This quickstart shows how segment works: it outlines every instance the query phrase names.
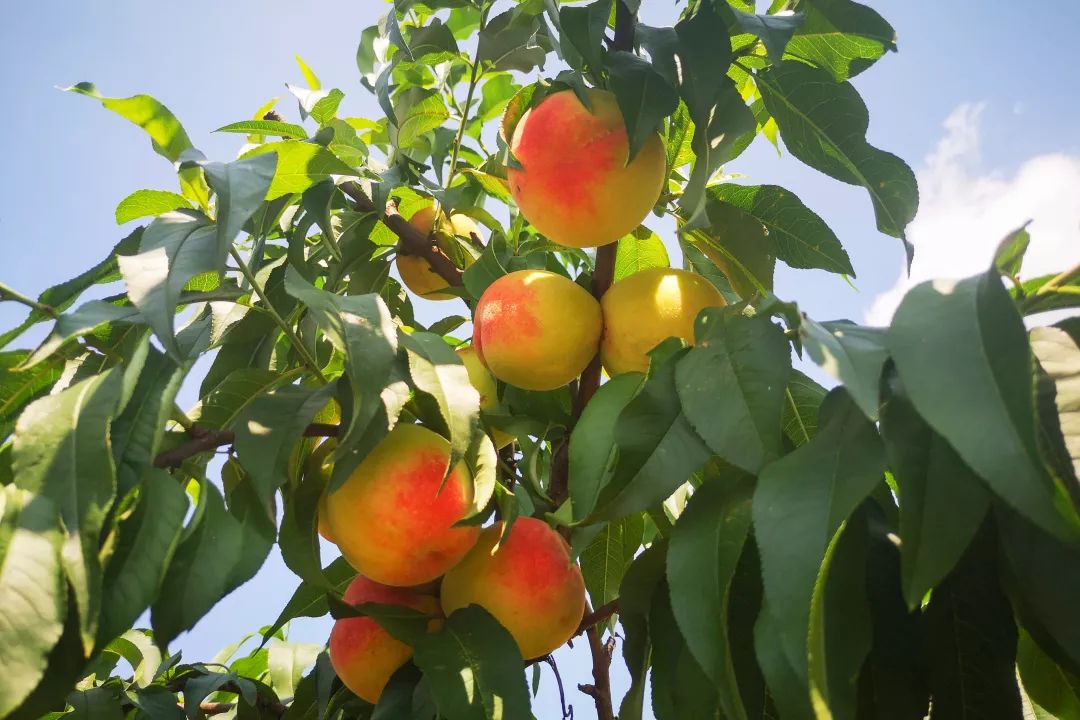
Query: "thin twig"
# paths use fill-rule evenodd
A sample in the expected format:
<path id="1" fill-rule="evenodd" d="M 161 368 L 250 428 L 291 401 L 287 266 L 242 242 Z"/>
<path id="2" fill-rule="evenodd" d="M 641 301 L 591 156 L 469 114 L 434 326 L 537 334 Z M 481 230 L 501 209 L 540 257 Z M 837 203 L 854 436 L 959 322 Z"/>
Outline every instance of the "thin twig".
<path id="1" fill-rule="evenodd" d="M 59 313 L 55 308 L 41 303 L 15 290 L 4 283 L 0 283 L 0 302 L 7 301 L 13 301 L 19 303 L 53 318 L 58 317 Z"/>
<path id="2" fill-rule="evenodd" d="M 591 612 L 586 614 L 582 619 L 577 630 L 574 635 L 575 637 L 599 625 L 607 620 L 619 611 L 619 599 L 617 598 Z"/>
<path id="3" fill-rule="evenodd" d="M 461 111 L 461 122 L 453 144 L 448 173 L 444 188 L 449 189 L 457 171 L 457 164 L 460 152 L 460 148 L 469 119 L 468 115 L 471 103 L 479 80 L 483 73 L 480 69 L 480 63 L 475 57 L 471 65 L 470 77 L 464 105 Z M 479 32 L 483 33 L 486 23 L 487 16 L 490 6 L 486 6 L 481 14 Z"/>
<path id="4" fill-rule="evenodd" d="M 553 656 L 549 654 L 543 658 L 543 661 L 549 665 L 554 673 L 558 689 L 563 720 L 574 720 L 574 715 L 573 706 L 566 703 L 565 693 L 561 675 Z"/>

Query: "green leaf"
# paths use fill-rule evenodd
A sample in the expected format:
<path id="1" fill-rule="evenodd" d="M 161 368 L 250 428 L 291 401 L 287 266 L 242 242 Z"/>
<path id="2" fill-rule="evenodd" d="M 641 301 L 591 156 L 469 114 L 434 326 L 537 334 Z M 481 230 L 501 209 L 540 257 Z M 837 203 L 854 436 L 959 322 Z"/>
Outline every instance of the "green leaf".
<path id="1" fill-rule="evenodd" d="M 207 180 L 216 195 L 217 252 L 223 256 L 227 254 L 237 236 L 248 221 L 261 206 L 275 174 L 277 156 L 273 153 L 266 153 L 228 163 L 208 163 L 204 165 Z"/>
<path id="2" fill-rule="evenodd" d="M 604 62 L 603 39 L 612 10 L 611 0 L 597 0 L 587 5 L 578 7 L 560 7 L 558 11 L 562 42 L 569 42 L 580 55 L 588 66 L 598 73 Z M 635 154 L 631 150 L 631 157 Z"/>
<path id="3" fill-rule="evenodd" d="M 537 16 L 514 9 L 500 14 L 490 19 L 478 35 L 476 63 L 482 63 L 485 68 L 498 71 L 513 70 L 528 72 L 537 67 L 543 67 L 547 51 L 542 43 L 547 41 L 541 35 L 541 22 Z"/>
<path id="4" fill-rule="evenodd" d="M 808 635 L 811 625 L 811 601 L 820 568 L 828 548 L 841 526 L 880 481 L 884 470 L 884 456 L 876 430 L 843 389 L 832 390 L 820 408 L 821 425 L 817 435 L 808 443 L 763 468 L 753 498 L 754 531 L 760 553 L 765 596 L 773 628 L 783 651 L 783 657 L 796 679 L 805 686 L 808 680 Z M 764 629 L 758 628 L 757 650 L 770 685 L 788 685 L 775 672 L 775 663 L 761 658 Z M 781 708 L 792 701 L 773 694 Z"/>
<path id="5" fill-rule="evenodd" d="M 291 643 L 282 641 L 275 638 L 269 644 L 268 667 L 275 693 L 282 697 L 291 697 L 295 694 L 295 690 L 304 672 L 314 664 L 324 646 L 311 643 Z"/>
<path id="6" fill-rule="evenodd" d="M 112 282 L 120 278 L 116 256 L 134 253 L 138 247 L 143 230 L 140 226 L 116 245 L 104 259 L 83 273 L 63 283 L 50 287 L 38 296 L 37 302 L 61 311 L 72 305 L 82 292 L 93 285 Z M 0 336 L 0 347 L 4 346 L 34 325 L 43 321 L 53 319 L 51 315 L 34 309 L 22 324 Z"/>
<path id="7" fill-rule="evenodd" d="M 622 701 L 618 717 L 622 720 L 641 720 L 642 716 L 645 689 L 652 648 L 649 625 L 649 619 L 653 597 L 662 586 L 665 571 L 666 543 L 658 542 L 653 544 L 635 559 L 627 571 L 620 587 L 620 619 L 625 635 L 623 657 L 633 683 Z"/>
<path id="8" fill-rule="evenodd" d="M 49 499 L 54 503 L 66 531 L 63 544 L 63 568 L 72 588 L 78 609 L 83 647 L 91 647 L 95 641 L 102 596 L 102 570 L 99 545 L 107 514 L 114 498 L 116 478 L 109 442 L 109 427 L 116 413 L 121 391 L 121 375 L 117 370 L 79 382 L 58 394 L 43 397 L 27 407 L 17 422 L 14 438 L 13 464 L 16 486 Z"/>
<path id="9" fill-rule="evenodd" d="M 657 720 L 680 720 L 687 717 L 700 718 L 719 718 L 717 691 L 687 648 L 673 615 L 666 583 L 661 582 L 653 597 L 653 603 L 649 616 L 649 628 L 652 641 L 652 669 L 651 676 L 652 704 Z"/>
<path id="10" fill-rule="evenodd" d="M 657 234 L 641 225 L 637 230 L 619 240 L 616 252 L 614 276 L 613 280 L 616 282 L 637 272 L 656 267 L 671 267 L 666 247 Z"/>
<path id="11" fill-rule="evenodd" d="M 25 351 L 0 352 L 0 438 L 6 438 L 10 433 L 19 414 L 25 406 L 47 392 L 60 377 L 62 365 L 58 362 L 42 364 L 27 367 L 29 354 Z"/>
<path id="12" fill-rule="evenodd" d="M 996 273 L 989 273 L 960 281 L 923 283 L 910 290 L 898 308 L 888 335 L 888 346 L 902 383 L 916 410 L 936 432 L 944 437 L 969 467 L 985 480 L 993 492 L 1042 527 L 1064 539 L 1080 537 L 1080 521 L 1065 489 L 1050 477 L 1039 454 L 1036 435 L 1030 351 L 1023 323 Z"/>
<path id="13" fill-rule="evenodd" d="M 321 83 L 318 77 L 306 62 L 297 54 L 294 57 L 308 85 L 311 90 L 317 90 L 321 89 Z"/>
<path id="14" fill-rule="evenodd" d="M 809 442 L 816 434 L 818 427 L 818 414 L 819 408 L 827 393 L 826 389 L 800 371 L 793 369 L 786 388 L 782 419 L 784 432 L 796 447 Z"/>
<path id="15" fill-rule="evenodd" d="M 200 274 L 220 271 L 224 262 L 224 255 L 218 244 L 216 226 L 204 216 L 190 211 L 177 211 L 164 214 L 153 221 L 144 231 L 138 255 L 120 256 L 118 260 L 121 273 L 127 286 L 127 293 L 132 303 L 140 312 L 170 355 L 181 360 L 184 356 L 175 340 L 174 319 L 183 289 L 190 280 Z"/>
<path id="16" fill-rule="evenodd" d="M 67 591 L 60 558 L 63 534 L 57 519 L 58 509 L 46 495 L 33 495 L 9 484 L 0 489 L 0 601 L 4 610 L 4 620 L 0 625 L 0 712 L 6 718 L 33 690 L 45 671 L 49 652 L 61 637 L 65 616 Z"/>
<path id="17" fill-rule="evenodd" d="M 419 332 L 411 334 L 399 333 L 399 341 L 407 350 L 411 377 L 416 388 L 434 400 L 439 410 L 450 444 L 450 456 L 448 472 L 467 456 L 472 445 L 480 441 L 480 436 L 485 434 L 480 421 L 479 394 L 469 381 L 468 374 L 459 357 L 441 337 L 431 333 Z"/>
<path id="18" fill-rule="evenodd" d="M 199 504 L 191 521 L 185 530 L 164 578 L 159 595 L 152 607 L 152 622 L 156 642 L 165 647 L 181 632 L 189 629 L 223 597 L 251 577 L 244 554 L 265 555 L 271 546 L 260 529 L 250 523 L 243 522 L 227 511 L 218 489 L 207 481 L 200 485 Z"/>
<path id="19" fill-rule="evenodd" d="M 320 145 L 296 140 L 285 140 L 262 145 L 247 153 L 245 157 L 273 152 L 277 154 L 278 160 L 273 180 L 266 195 L 266 200 L 272 200 L 285 195 L 301 193 L 316 184 L 330 178 L 335 175 L 358 176 L 359 172 L 342 161 L 333 153 Z"/>
<path id="20" fill-rule="evenodd" d="M 716 201 L 707 193 L 704 218 L 708 221 L 708 227 L 692 232 L 688 235 L 696 244 L 696 249 L 705 254 L 708 260 L 723 273 L 730 286 L 740 298 L 750 299 L 757 295 L 765 295 L 772 290 L 775 265 L 775 250 L 763 224 L 755 218 L 732 205 Z"/>
<path id="21" fill-rule="evenodd" d="M 989 507 L 989 495 L 979 478 L 965 465 L 948 443 L 925 423 L 905 396 L 894 393 L 885 406 L 881 420 L 881 428 L 891 467 L 900 489 L 900 533 L 904 597 L 909 608 L 917 608 L 928 591 L 946 576 L 963 554 L 981 525 Z"/>
<path id="22" fill-rule="evenodd" d="M 119 203 L 115 211 L 116 224 L 121 225 L 141 217 L 155 217 L 172 210 L 192 208 L 189 201 L 181 195 L 167 191 L 142 189 L 130 194 Z"/>
<path id="23" fill-rule="evenodd" d="M 230 429 L 238 417 L 253 401 L 291 379 L 293 374 L 283 374 L 260 368 L 240 368 L 231 372 L 200 401 L 188 414 L 189 418 L 200 426 L 209 429 Z"/>
<path id="24" fill-rule="evenodd" d="M 1006 235 L 999 244 L 995 252 L 993 266 L 1000 274 L 1010 277 L 1020 274 L 1024 257 L 1030 243 L 1030 235 L 1027 230 L 1030 221 Z"/>
<path id="25" fill-rule="evenodd" d="M 1057 417 L 1049 419 L 1050 428 L 1044 428 L 1043 432 L 1054 432 L 1053 425 L 1056 418 L 1056 432 L 1060 434 L 1060 442 L 1070 463 L 1072 476 L 1080 475 L 1080 349 L 1075 338 L 1059 327 L 1040 327 L 1032 330 L 1030 334 L 1031 347 L 1041 371 L 1037 384 L 1040 412 L 1056 413 Z"/>
<path id="26" fill-rule="evenodd" d="M 804 22 L 791 39 L 786 48 L 786 56 L 823 68 L 839 81 L 853 77 L 870 66 L 888 50 L 895 50 L 896 32 L 878 13 L 869 7 L 850 0 L 814 0 L 799 6 L 805 13 Z"/>
<path id="27" fill-rule="evenodd" d="M 219 128 L 213 132 L 239 133 L 244 134 L 252 133 L 262 135 L 277 136 L 286 139 L 307 139 L 308 135 L 306 131 L 302 126 L 286 122 L 256 119 L 237 122 Z"/>
<path id="28" fill-rule="evenodd" d="M 150 632 L 146 630 L 136 630 L 132 629 L 124 632 L 108 644 L 102 654 L 114 654 L 125 659 L 133 669 L 132 682 L 139 686 L 149 686 L 155 678 L 158 669 L 162 663 L 162 654 L 160 649 L 155 646 Z"/>
<path id="29" fill-rule="evenodd" d="M 665 499 L 688 479 L 710 456 L 709 448 L 695 432 L 682 412 L 677 394 L 676 365 L 687 351 L 682 349 L 669 357 L 655 369 L 636 396 L 625 407 L 619 415 L 614 426 L 614 438 L 619 456 L 612 477 L 602 491 L 595 510 L 590 517 L 591 521 L 619 518 L 634 512 L 647 510 Z"/>
<path id="30" fill-rule="evenodd" d="M 785 144 L 792 154 L 806 164 L 840 181 L 865 187 L 871 196 L 879 231 L 903 239 L 910 263 L 913 250 L 905 238 L 905 229 L 914 217 L 918 206 L 918 191 L 915 176 L 907 165 L 897 157 L 873 147 L 865 139 L 870 118 L 861 97 L 849 83 L 835 81 L 825 72 L 793 60 L 755 74 L 757 84 L 768 111 L 776 121 Z"/>
<path id="31" fill-rule="evenodd" d="M 104 570 L 102 612 L 96 647 L 109 642 L 131 626 L 156 598 L 179 539 L 188 506 L 187 496 L 176 479 L 164 471 L 155 469 L 144 476 L 135 508 L 130 516 L 120 521 L 116 546 Z"/>
<path id="32" fill-rule="evenodd" d="M 737 25 L 745 32 L 757 36 L 763 43 L 770 59 L 774 65 L 780 64 L 784 55 L 784 51 L 793 35 L 801 26 L 805 18 L 804 13 L 797 13 L 786 15 L 765 15 L 746 12 L 737 8 L 731 8 Z"/>
<path id="33" fill-rule="evenodd" d="M 74 692 L 67 696 L 67 702 L 71 707 L 71 711 L 63 716 L 72 720 L 121 720 L 123 713 L 118 692 L 114 687 L 102 686 Z"/>
<path id="34" fill-rule="evenodd" d="M 1003 574 L 1010 579 L 1008 585 L 1013 604 L 1024 626 L 1055 659 L 1075 672 L 1080 672 L 1080 621 L 1075 610 L 1080 593 L 1080 545 L 1062 543 L 1018 515 L 999 507 L 995 511 L 1001 538 L 1000 546 L 1005 558 Z"/>
<path id="35" fill-rule="evenodd" d="M 820 217 L 804 205 L 798 197 L 782 187 L 770 185 L 745 186 L 726 183 L 710 187 L 709 192 L 710 198 L 736 207 L 761 222 L 769 232 L 769 238 L 777 257 L 793 268 L 818 268 L 831 272 L 855 276 L 850 260 L 835 234 Z"/>
<path id="36" fill-rule="evenodd" d="M 414 661 L 422 672 L 440 713 L 449 720 L 496 720 L 529 716 L 529 697 L 522 667 L 522 659 L 515 642 L 508 632 L 482 608 L 474 605 L 452 613 L 440 632 L 419 637 L 414 647 Z"/>
<path id="37" fill-rule="evenodd" d="M 1021 705 L 1016 676 L 1017 631 L 1011 607 L 999 584 L 994 558 L 995 544 L 988 524 L 949 576 L 936 587 L 925 612 L 926 617 L 932 700 L 931 720 L 1011 719 L 1021 717 Z"/>
<path id="38" fill-rule="evenodd" d="M 96 300 L 85 303 L 73 312 L 64 314 L 57 319 L 51 332 L 37 349 L 26 359 L 25 366 L 33 366 L 50 357 L 68 341 L 73 338 L 90 334 L 104 326 L 113 323 L 127 322 L 138 323 L 141 319 L 138 309 L 129 305 L 118 305 L 104 300 Z"/>
<path id="39" fill-rule="evenodd" d="M 316 414 L 330 401 L 336 388 L 334 382 L 316 389 L 300 385 L 285 385 L 252 400 L 236 417 L 234 443 L 238 460 L 250 476 L 257 495 L 263 502 L 269 502 L 276 489 L 288 482 L 287 469 L 289 458 L 297 442 L 301 440 L 304 430 L 313 420 Z"/>
<path id="40" fill-rule="evenodd" d="M 458 46 L 451 29 L 438 18 L 433 18 L 430 23 L 412 30 L 408 40 L 408 48 L 415 61 L 425 60 L 425 64 L 433 65 L 441 59 L 447 59 L 455 55 L 459 52 Z M 431 55 L 440 56 L 434 59 Z"/>
<path id="41" fill-rule="evenodd" d="M 186 132 L 179 121 L 170 110 L 154 98 L 147 95 L 138 95 L 127 98 L 108 98 L 101 95 L 93 84 L 84 82 L 64 89 L 98 99 L 105 108 L 141 127 L 150 137 L 154 151 L 174 164 L 179 163 L 182 154 L 193 146 Z M 201 169 L 195 165 L 179 170 L 181 189 L 184 196 L 203 208 L 209 207 L 209 190 Z"/>
<path id="42" fill-rule="evenodd" d="M 785 388 L 791 368 L 789 346 L 780 329 L 765 316 L 751 318 L 733 310 L 716 308 L 703 311 L 695 322 L 696 345 L 679 361 L 675 374 L 676 388 L 685 418 L 713 452 L 729 462 L 751 473 L 756 473 L 767 463 L 779 456 L 781 447 L 781 423 Z"/>
<path id="43" fill-rule="evenodd" d="M 440 126 L 449 118 L 449 111 L 438 92 L 422 88 L 414 87 L 406 90 L 395 98 L 395 112 L 398 122 L 398 147 L 408 148 L 422 136 Z"/>
<path id="44" fill-rule="evenodd" d="M 804 316 L 799 329 L 799 336 L 811 359 L 824 370 L 842 383 L 868 418 L 875 421 L 878 416 L 879 386 L 884 363 L 888 357 L 887 332 L 883 329 L 860 326 L 844 321 L 818 323 Z"/>
<path id="45" fill-rule="evenodd" d="M 327 599 L 327 588 L 340 596 L 356 576 L 356 572 L 343 557 L 339 557 L 322 570 L 326 585 L 312 583 L 302 581 L 290 598 L 274 623 L 264 630 L 262 638 L 264 644 L 289 621 L 298 617 L 320 617 L 329 614 Z"/>
<path id="46" fill-rule="evenodd" d="M 1080 720 L 1080 679 L 1059 666 L 1041 650 L 1029 634 L 1020 629 L 1017 652 L 1017 668 L 1025 691 L 1032 701 L 1059 720 Z"/>
<path id="47" fill-rule="evenodd" d="M 601 491 L 610 478 L 616 455 L 615 441 L 611 429 L 622 411 L 636 394 L 644 381 L 644 376 L 638 373 L 626 373 L 617 376 L 603 384 L 585 407 L 570 436 L 569 449 L 569 494 L 573 520 L 583 520 L 595 509 Z"/>
<path id="48" fill-rule="evenodd" d="M 719 691 L 719 700 L 725 716 L 735 720 L 748 718 L 742 702 L 731 650 L 728 627 L 728 613 L 731 587 L 751 522 L 752 484 L 741 481 L 734 483 L 714 479 L 703 484 L 694 494 L 672 533 L 668 552 L 667 573 L 672 611 L 690 651 Z"/>
<path id="49" fill-rule="evenodd" d="M 655 137 L 657 129 L 663 119 L 678 109 L 679 95 L 676 89 L 647 61 L 630 52 L 616 51 L 608 54 L 606 58 L 610 86 L 615 95 L 626 127 L 629 144 L 628 160 L 633 160 L 638 152 L 649 139 Z"/>
<path id="50" fill-rule="evenodd" d="M 580 567 L 593 608 L 598 608 L 618 597 L 619 588 L 625 573 L 641 544 L 644 527 L 644 522 L 640 514 L 632 514 L 621 520 L 608 523 L 584 550 L 580 558 Z"/>

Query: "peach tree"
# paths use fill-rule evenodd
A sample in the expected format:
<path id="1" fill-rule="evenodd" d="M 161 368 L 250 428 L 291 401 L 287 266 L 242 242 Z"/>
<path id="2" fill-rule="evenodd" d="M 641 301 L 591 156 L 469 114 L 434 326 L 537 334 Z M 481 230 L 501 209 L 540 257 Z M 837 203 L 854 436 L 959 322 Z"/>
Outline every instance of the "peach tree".
<path id="1" fill-rule="evenodd" d="M 762 13 L 751 0 L 696 0 L 674 10 L 671 28 L 639 22 L 640 0 L 396 0 L 360 37 L 356 65 L 381 114 L 355 118 L 305 64 L 294 108 L 266 106 L 218 131 L 239 134 L 237 160 L 207 160 L 165 105 L 150 96 L 108 97 L 86 82 L 69 88 L 139 126 L 178 174 L 179 188 L 136 190 L 116 207 L 116 222 L 140 224 L 89 270 L 33 298 L 0 284 L 0 299 L 28 306 L 26 322 L 0 335 L 0 718 L 391 718 L 533 718 L 528 680 L 568 637 L 590 648 L 592 676 L 573 679 L 601 719 L 727 719 L 1080 718 L 1080 323 L 1080 268 L 1038 278 L 1023 274 L 1026 229 L 1008 234 L 984 274 L 912 288 L 888 328 L 812 319 L 772 291 L 775 263 L 855 277 L 837 234 L 790 190 L 733 180 L 748 145 L 765 141 L 834 180 L 865 188 L 880 232 L 902 243 L 919 201 L 914 175 L 903 161 L 867 142 L 868 110 L 849 80 L 895 49 L 893 28 L 875 11 L 851 0 L 776 0 Z M 169 646 L 261 567 L 275 543 L 300 584 L 247 655 L 184 659 Z M 333 615 L 331 650 L 287 640 L 289 620 Z M 623 698 L 611 695 L 611 663 L 625 663 L 632 685 Z M 9 349 L 39 323 L 51 323 L 37 347 Z M 796 367 L 814 363 L 834 379 L 829 390 Z M 182 386 L 198 395 L 193 408 L 177 404 Z M 667 244 L 652 228 L 666 217 Z"/>

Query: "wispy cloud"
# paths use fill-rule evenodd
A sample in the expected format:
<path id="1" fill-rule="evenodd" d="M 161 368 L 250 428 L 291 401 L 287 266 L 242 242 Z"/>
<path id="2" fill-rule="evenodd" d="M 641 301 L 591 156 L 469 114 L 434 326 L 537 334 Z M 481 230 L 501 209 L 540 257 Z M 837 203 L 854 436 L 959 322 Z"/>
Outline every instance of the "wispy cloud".
<path id="1" fill-rule="evenodd" d="M 910 278 L 900 268 L 895 286 L 877 296 L 865 316 L 869 324 L 887 325 L 905 292 L 918 283 L 934 277 L 961 277 L 979 272 L 990 264 L 995 246 L 1006 233 L 1031 219 L 1032 244 L 1024 264 L 1024 278 L 1062 270 L 1080 260 L 1080 156 L 1064 154 L 1039 155 L 1024 162 L 1011 177 L 993 168 L 982 170 L 981 123 L 985 108 L 983 104 L 964 104 L 955 109 L 944 122 L 945 133 L 918 173 L 921 195 L 920 213 L 909 228 L 909 236 L 916 249 Z"/>

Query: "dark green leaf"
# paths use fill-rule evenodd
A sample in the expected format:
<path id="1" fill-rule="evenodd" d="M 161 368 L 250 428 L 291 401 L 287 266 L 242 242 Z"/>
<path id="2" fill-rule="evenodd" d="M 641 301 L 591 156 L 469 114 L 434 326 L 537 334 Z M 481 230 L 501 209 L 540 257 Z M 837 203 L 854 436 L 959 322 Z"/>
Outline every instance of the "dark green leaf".
<path id="1" fill-rule="evenodd" d="M 619 720 L 641 720 L 642 716 L 647 675 L 652 649 L 649 626 L 649 617 L 654 595 L 663 587 L 667 547 L 665 543 L 658 542 L 653 544 L 634 560 L 624 576 L 620 589 L 620 619 L 625 635 L 623 657 L 632 681 L 631 687 L 623 699 L 619 711 Z"/>
<path id="2" fill-rule="evenodd" d="M 529 696 L 525 682 L 521 656 L 513 639 L 501 625 L 479 606 L 471 606 L 452 613 L 440 632 L 419 638 L 414 647 L 414 661 L 423 673 L 440 713 L 449 720 L 523 718 L 529 715 Z"/>
<path id="3" fill-rule="evenodd" d="M 233 371 L 208 393 L 200 403 L 189 412 L 189 417 L 201 427 L 209 429 L 230 429 L 236 420 L 245 409 L 258 398 L 291 379 L 292 374 L 283 374 L 259 368 L 241 368 Z"/>
<path id="4" fill-rule="evenodd" d="M 611 89 L 614 93 L 625 123 L 629 142 L 629 160 L 634 159 L 641 148 L 649 139 L 656 136 L 657 129 L 663 118 L 673 113 L 678 108 L 679 98 L 677 90 L 647 61 L 629 52 L 617 51 L 608 54 L 606 60 Z"/>
<path id="5" fill-rule="evenodd" d="M 290 598 L 275 622 L 263 632 L 263 642 L 266 642 L 289 621 L 298 617 L 320 617 L 330 613 L 326 598 L 327 588 L 321 585 L 302 581 Z M 355 577 L 356 572 L 343 557 L 339 557 L 322 570 L 327 586 L 338 595 L 342 594 Z"/>
<path id="6" fill-rule="evenodd" d="M 0 623 L 0 712 L 6 718 L 32 691 L 45 671 L 49 652 L 61 637 L 66 609 L 66 586 L 60 558 L 63 535 L 57 519 L 58 509 L 48 497 L 29 493 L 9 485 L 0 489 L 0 601 L 4 610 L 4 622 Z"/>
<path id="7" fill-rule="evenodd" d="M 860 326 L 844 321 L 818 323 L 804 316 L 799 329 L 800 338 L 811 359 L 836 379 L 842 382 L 858 405 L 871 421 L 878 418 L 879 388 L 883 366 L 888 356 L 887 333 L 884 329 Z"/>
<path id="8" fill-rule="evenodd" d="M 1080 716 L 1080 679 L 1059 666 L 1041 650 L 1029 634 L 1021 630 L 1019 634 L 1017 653 L 1017 667 L 1024 689 L 1032 702 L 1049 713 L 1058 720 L 1077 720 Z"/>
<path id="9" fill-rule="evenodd" d="M 818 268 L 833 272 L 855 276 L 850 260 L 835 234 L 820 217 L 804 205 L 798 197 L 782 187 L 770 185 L 745 186 L 726 183 L 711 187 L 708 192 L 713 200 L 733 205 L 761 222 L 769 232 L 769 238 L 777 257 L 793 268 Z"/>
<path id="10" fill-rule="evenodd" d="M 993 492 L 1047 530 L 1061 537 L 1076 538 L 1080 532 L 1080 521 L 1064 487 L 1048 475 L 1037 447 L 1030 351 L 1023 323 L 995 271 L 954 283 L 924 283 L 909 291 L 898 309 L 888 336 L 888 345 L 902 383 L 916 410 L 934 430 L 941 434 L 970 468 L 986 481 Z"/>
<path id="11" fill-rule="evenodd" d="M 225 256 L 243 227 L 262 204 L 275 174 L 278 156 L 274 153 L 266 153 L 227 163 L 208 163 L 203 166 L 207 181 L 216 194 L 215 218 L 217 231 L 217 251 L 220 257 Z"/>
<path id="12" fill-rule="evenodd" d="M 542 44 L 541 29 L 541 21 L 537 16 L 516 9 L 509 10 L 490 19 L 479 34 L 476 61 L 495 71 L 510 70 L 528 72 L 537 67 L 543 67 L 547 51 Z"/>
<path id="13" fill-rule="evenodd" d="M 883 408 L 881 427 L 891 467 L 900 489 L 900 533 L 904 597 L 909 608 L 917 608 L 927 592 L 946 576 L 963 554 L 981 525 L 989 507 L 989 495 L 982 483 L 941 436 L 934 432 L 916 412 L 905 395 L 894 393 Z"/>
<path id="14" fill-rule="evenodd" d="M 433 18 L 428 24 L 413 29 L 408 39 L 408 48 L 414 60 L 421 60 L 430 55 L 438 55 L 444 58 L 458 53 L 458 46 L 450 28 L 443 24 L 439 18 Z M 428 64 L 434 64 L 437 58 L 427 58 Z"/>
<path id="15" fill-rule="evenodd" d="M 880 481 L 885 467 L 883 453 L 877 432 L 843 389 L 832 390 L 821 406 L 821 424 L 817 435 L 808 443 L 764 468 L 760 476 L 753 500 L 754 529 L 762 561 L 762 573 L 768 610 L 762 612 L 772 624 L 768 634 L 759 626 L 757 646 L 761 658 L 763 638 L 771 634 L 780 640 L 785 664 L 804 687 L 808 680 L 808 633 L 811 626 L 811 601 L 820 568 L 828 548 L 845 521 Z M 770 685 L 788 686 L 776 672 L 776 662 L 761 661 Z M 781 709 L 793 701 L 773 692 Z"/>
<path id="16" fill-rule="evenodd" d="M 827 393 L 823 387 L 800 371 L 793 369 L 786 388 L 783 415 L 783 425 L 785 433 L 795 446 L 801 446 L 813 438 L 818 428 L 818 410 Z"/>
<path id="17" fill-rule="evenodd" d="M 723 273 L 732 289 L 743 299 L 765 294 L 772 290 L 775 265 L 775 250 L 771 239 L 760 221 L 732 205 L 716 201 L 707 194 L 705 209 L 708 227 L 690 233 L 698 248 Z"/>
<path id="18" fill-rule="evenodd" d="M 932 698 L 931 720 L 1013 720 L 1021 717 L 1021 706 L 1016 677 L 1017 632 L 1011 607 L 999 584 L 996 565 L 994 537 L 989 522 L 948 577 L 936 587 L 926 609 Z"/>
<path id="19" fill-rule="evenodd" d="M 620 584 L 629 565 L 641 544 L 644 523 L 640 514 L 633 514 L 621 520 L 607 523 L 580 555 L 580 564 L 581 570 L 593 607 L 599 607 L 617 598 Z"/>
<path id="20" fill-rule="evenodd" d="M 115 211 L 116 224 L 121 225 L 136 219 L 144 217 L 155 217 L 172 210 L 192 208 L 189 201 L 181 195 L 167 191 L 143 189 L 136 191 L 125 198 L 119 203 Z"/>
<path id="21" fill-rule="evenodd" d="M 46 392 L 60 378 L 62 365 L 58 362 L 45 363 L 24 369 L 20 367 L 28 362 L 29 353 L 25 351 L 0 352 L 0 438 L 6 438 L 10 433 L 19 414 L 25 406 Z"/>
<path id="22" fill-rule="evenodd" d="M 762 71 L 755 76 L 767 109 L 776 121 L 785 144 L 790 152 L 806 164 L 840 181 L 865 187 L 871 195 L 879 231 L 904 240 L 906 228 L 914 217 L 918 206 L 918 190 L 914 174 L 902 160 L 869 144 L 865 137 L 869 121 L 867 110 L 856 90 L 846 82 L 836 82 L 825 72 L 794 61 L 787 61 L 778 66 Z M 910 264 L 912 248 L 905 238 L 905 246 Z"/>
<path id="23" fill-rule="evenodd" d="M 765 316 L 748 317 L 731 309 L 707 309 L 701 313 L 695 323 L 696 345 L 679 361 L 675 374 L 676 387 L 683 414 L 697 433 L 717 455 L 748 472 L 755 473 L 780 454 L 784 391 L 790 371 L 790 350 L 781 330 Z"/>
<path id="24" fill-rule="evenodd" d="M 804 22 L 787 45 L 786 56 L 824 68 L 838 81 L 853 77 L 869 67 L 888 50 L 895 50 L 896 32 L 878 13 L 869 7 L 850 0 L 815 0 L 799 5 L 805 14 Z"/>
<path id="25" fill-rule="evenodd" d="M 738 25 L 744 32 L 753 34 L 760 38 L 765 47 L 769 57 L 773 64 L 777 65 L 781 63 L 785 50 L 792 36 L 802 24 L 805 18 L 804 13 L 797 13 L 785 15 L 762 15 L 733 8 L 732 12 Z"/>
<path id="26" fill-rule="evenodd" d="M 99 544 L 107 513 L 114 498 L 116 477 L 109 445 L 109 426 L 115 415 L 120 399 L 122 377 L 117 370 L 79 382 L 58 394 L 43 397 L 31 404 L 20 416 L 15 429 L 13 461 L 16 486 L 53 501 L 65 528 L 63 566 L 74 593 L 80 620 L 80 633 L 84 647 L 91 647 L 95 640 L 102 595 L 102 572 Z"/>
<path id="27" fill-rule="evenodd" d="M 653 603 L 649 616 L 650 633 L 652 640 L 652 670 L 651 675 L 652 703 L 657 720 L 680 720 L 684 718 L 719 718 L 717 689 L 711 682 L 688 649 L 674 617 L 666 583 L 661 582 L 653 597 Z"/>
<path id="28" fill-rule="evenodd" d="M 26 361 L 26 365 L 33 365 L 51 356 L 66 342 L 72 338 L 89 334 L 107 324 L 123 322 L 137 323 L 141 321 L 139 310 L 129 305 L 118 305 L 104 300 L 94 300 L 86 303 L 73 312 L 65 314 L 59 317 L 49 335 Z"/>
<path id="29" fill-rule="evenodd" d="M 728 615 L 731 586 L 750 526 L 752 486 L 749 482 L 714 479 L 703 484 L 694 494 L 672 532 L 668 554 L 667 576 L 672 611 L 690 652 L 719 690 L 719 701 L 726 717 L 746 719 L 747 713 L 742 702 L 729 640 Z"/>
<path id="30" fill-rule="evenodd" d="M 71 711 L 63 716 L 72 720 L 121 720 L 123 714 L 117 689 L 113 687 L 94 687 L 86 690 L 73 692 L 67 698 L 67 702 L 71 707 Z"/>

